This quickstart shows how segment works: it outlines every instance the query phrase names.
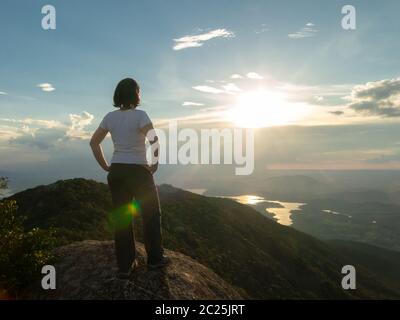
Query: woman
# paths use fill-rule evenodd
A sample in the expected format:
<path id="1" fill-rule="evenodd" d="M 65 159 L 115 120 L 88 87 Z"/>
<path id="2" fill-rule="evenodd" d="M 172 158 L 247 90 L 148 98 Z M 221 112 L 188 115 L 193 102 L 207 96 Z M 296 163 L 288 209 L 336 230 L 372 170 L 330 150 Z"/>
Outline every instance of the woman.
<path id="1" fill-rule="evenodd" d="M 94 156 L 101 167 L 108 172 L 107 179 L 112 197 L 113 205 L 112 220 L 115 231 L 115 245 L 117 262 L 119 271 L 117 277 L 127 279 L 137 263 L 135 256 L 135 243 L 133 229 L 133 215 L 137 213 L 142 215 L 144 232 L 144 240 L 147 257 L 147 265 L 151 268 L 161 267 L 168 263 L 168 259 L 163 254 L 161 230 L 161 213 L 157 188 L 154 182 L 153 173 L 158 169 L 158 161 L 154 161 L 154 165 L 148 166 L 146 157 L 145 140 L 152 133 L 153 139 L 149 140 L 152 147 L 156 147 L 155 157 L 158 157 L 158 139 L 154 132 L 153 124 L 145 111 L 136 109 L 140 102 L 140 89 L 138 84 L 135 80 L 128 78 L 119 82 L 114 92 L 114 105 L 118 110 L 110 112 L 104 117 L 91 139 L 90 143 Z M 103 154 L 101 143 L 109 131 L 114 145 L 114 150 L 110 166 L 108 166 Z"/>

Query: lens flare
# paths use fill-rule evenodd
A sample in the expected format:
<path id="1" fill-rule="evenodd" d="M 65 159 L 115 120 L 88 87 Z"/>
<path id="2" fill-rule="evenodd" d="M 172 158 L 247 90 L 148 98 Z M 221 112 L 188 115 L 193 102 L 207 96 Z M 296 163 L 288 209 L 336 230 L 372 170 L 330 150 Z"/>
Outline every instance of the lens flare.
<path id="1" fill-rule="evenodd" d="M 132 216 L 132 217 L 136 217 L 140 212 L 141 209 L 140 206 L 139 202 L 137 200 L 133 200 L 128 204 L 128 208 L 129 212 Z"/>
<path id="2" fill-rule="evenodd" d="M 141 210 L 140 203 L 136 200 L 132 200 L 132 201 L 121 206 L 113 209 L 111 212 L 110 219 L 109 218 L 111 229 L 118 230 L 123 229 L 129 226 L 132 222 L 133 218 L 137 217 L 140 214 Z"/>

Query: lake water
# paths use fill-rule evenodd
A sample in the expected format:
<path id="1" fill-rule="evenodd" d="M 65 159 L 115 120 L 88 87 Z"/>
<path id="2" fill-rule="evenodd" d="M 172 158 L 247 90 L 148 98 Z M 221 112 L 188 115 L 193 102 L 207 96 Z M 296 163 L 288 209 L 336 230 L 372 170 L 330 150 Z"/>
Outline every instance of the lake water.
<path id="1" fill-rule="evenodd" d="M 252 195 L 239 195 L 241 196 L 236 196 L 228 197 L 235 200 L 240 203 L 245 204 L 251 205 L 255 205 L 259 203 L 265 202 L 267 201 L 263 198 L 258 196 Z"/>
<path id="2" fill-rule="evenodd" d="M 230 196 L 225 198 L 230 198 L 235 200 L 240 203 L 253 206 L 262 207 L 263 213 L 265 210 L 265 214 L 271 214 L 274 220 L 283 225 L 290 226 L 293 222 L 291 218 L 292 214 L 301 207 L 304 203 L 285 202 L 273 200 L 266 199 L 262 197 L 254 195 L 240 195 L 238 196 Z M 261 205 L 265 204 L 265 206 Z"/>
<path id="3" fill-rule="evenodd" d="M 271 213 L 273 214 L 273 218 L 279 223 L 286 226 L 289 226 L 293 224 L 292 218 L 291 218 L 294 211 L 299 210 L 302 205 L 305 205 L 305 203 L 282 202 L 280 201 L 273 201 L 267 200 L 270 202 L 278 204 L 282 206 L 282 208 L 266 208 L 266 211 Z"/>
<path id="4" fill-rule="evenodd" d="M 276 221 L 281 224 L 286 226 L 290 226 L 293 224 L 292 215 L 297 213 L 295 212 L 302 209 L 300 208 L 307 203 L 290 202 L 286 202 L 274 200 L 267 199 L 263 197 L 255 195 L 237 195 L 235 196 L 215 196 L 218 197 L 225 198 L 229 198 L 234 200 L 242 204 L 249 205 L 261 213 L 273 218 Z M 347 214 L 328 209 L 325 209 L 321 211 L 327 214 L 347 216 L 350 220 L 352 216 Z M 208 189 L 198 189 L 187 189 L 188 191 L 203 195 Z M 376 224 L 375 219 L 371 223 Z"/>
<path id="5" fill-rule="evenodd" d="M 338 215 L 340 215 L 345 216 L 349 218 L 352 218 L 352 216 L 347 214 L 342 213 L 327 209 L 326 209 L 322 210 L 322 211 L 329 214 Z"/>

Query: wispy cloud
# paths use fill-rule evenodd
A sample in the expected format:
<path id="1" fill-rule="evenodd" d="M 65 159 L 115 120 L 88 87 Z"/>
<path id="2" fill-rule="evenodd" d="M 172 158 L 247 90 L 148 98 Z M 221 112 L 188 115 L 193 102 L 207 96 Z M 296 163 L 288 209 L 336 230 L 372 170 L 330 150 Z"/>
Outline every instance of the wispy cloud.
<path id="1" fill-rule="evenodd" d="M 174 39 L 175 44 L 173 47 L 174 50 L 180 50 L 188 48 L 199 47 L 203 46 L 204 42 L 208 41 L 215 38 L 225 38 L 234 37 L 235 35 L 234 33 L 228 30 L 224 29 L 216 29 L 206 33 L 195 35 L 187 35 L 177 39 Z"/>
<path id="2" fill-rule="evenodd" d="M 3 122 L 13 123 L 25 125 L 34 125 L 43 127 L 48 128 L 54 128 L 61 127 L 65 126 L 59 121 L 55 120 L 50 120 L 34 119 L 30 118 L 20 119 L 0 118 L 0 123 Z"/>
<path id="3" fill-rule="evenodd" d="M 37 87 L 39 87 L 42 91 L 47 92 L 51 92 L 55 90 L 55 89 L 52 84 L 48 83 L 40 83 L 42 84 L 38 84 Z"/>
<path id="4" fill-rule="evenodd" d="M 241 79 L 244 77 L 242 75 L 238 74 L 233 74 L 229 77 L 232 79 Z"/>
<path id="5" fill-rule="evenodd" d="M 201 124 L 206 126 L 211 125 L 217 124 L 226 123 L 226 113 L 229 107 L 222 105 L 220 106 L 216 106 L 205 108 L 200 109 L 199 111 L 194 114 L 189 115 L 185 116 L 180 116 L 171 118 L 157 119 L 156 118 L 154 122 L 157 128 L 167 128 L 171 120 L 177 121 L 183 125 L 183 124 L 188 126 L 192 125 Z"/>
<path id="6" fill-rule="evenodd" d="M 217 94 L 224 93 L 224 90 L 219 89 L 214 87 L 202 85 L 197 86 L 191 87 L 194 89 L 198 91 L 204 92 L 207 93 Z"/>
<path id="7" fill-rule="evenodd" d="M 222 88 L 226 91 L 224 92 L 231 93 L 235 93 L 240 92 L 243 90 L 239 88 L 236 84 L 232 83 L 228 83 L 228 84 L 222 86 Z"/>
<path id="8" fill-rule="evenodd" d="M 2 91 L 0 91 L 0 95 L 7 95 L 7 93 Z"/>
<path id="9" fill-rule="evenodd" d="M 257 73 L 255 72 L 250 72 L 248 73 L 247 74 L 247 78 L 256 80 L 260 80 L 264 78 L 263 77 Z"/>
<path id="10" fill-rule="evenodd" d="M 353 88 L 355 84 L 341 84 L 311 85 L 313 86 L 307 85 L 288 83 L 277 83 L 276 85 L 272 85 L 275 89 L 287 93 L 288 99 L 296 101 L 301 101 L 309 103 L 313 105 L 324 106 L 344 106 L 345 102 L 343 99 L 344 97 L 349 95 Z"/>
<path id="11" fill-rule="evenodd" d="M 345 112 L 340 110 L 337 110 L 333 111 L 329 111 L 330 114 L 337 116 L 343 115 L 344 113 Z"/>
<path id="12" fill-rule="evenodd" d="M 288 34 L 288 37 L 292 39 L 299 39 L 303 38 L 314 37 L 318 31 L 313 23 L 309 22 L 302 28 L 294 33 L 292 33 Z"/>
<path id="13" fill-rule="evenodd" d="M 258 34 L 263 33 L 268 31 L 267 25 L 265 24 L 261 24 L 261 27 L 259 29 L 255 30 L 255 33 Z"/>
<path id="14" fill-rule="evenodd" d="M 230 77 L 230 79 L 242 79 L 246 77 L 249 79 L 260 80 L 265 79 L 261 75 L 255 72 L 249 72 L 244 76 L 240 74 L 232 74 Z"/>
<path id="15" fill-rule="evenodd" d="M 221 93 L 230 94 L 235 94 L 242 91 L 243 90 L 236 85 L 237 84 L 231 83 L 226 83 L 228 84 L 221 85 L 219 88 L 210 86 L 202 85 L 191 87 L 194 89 L 205 93 L 218 94 L 223 94 Z"/>
<path id="16" fill-rule="evenodd" d="M 182 106 L 204 106 L 204 104 L 202 103 L 193 102 L 189 101 L 184 101 L 186 102 L 183 102 Z"/>
<path id="17" fill-rule="evenodd" d="M 387 163 L 399 163 L 400 161 L 400 150 L 398 149 L 386 149 L 381 150 L 377 150 L 376 155 L 375 157 L 367 160 L 368 163 L 386 164 Z"/>

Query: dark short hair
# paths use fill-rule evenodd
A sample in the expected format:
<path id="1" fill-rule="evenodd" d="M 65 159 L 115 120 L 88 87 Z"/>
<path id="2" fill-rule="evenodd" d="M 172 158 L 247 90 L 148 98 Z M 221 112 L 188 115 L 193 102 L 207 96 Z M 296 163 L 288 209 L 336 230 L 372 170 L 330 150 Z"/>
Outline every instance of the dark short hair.
<path id="1" fill-rule="evenodd" d="M 140 88 L 138 84 L 133 78 L 127 78 L 120 81 L 117 86 L 115 90 L 113 99 L 114 103 L 114 107 L 118 107 L 122 109 L 128 109 L 132 107 L 132 106 L 136 107 L 140 104 L 140 99 L 139 92 Z"/>

